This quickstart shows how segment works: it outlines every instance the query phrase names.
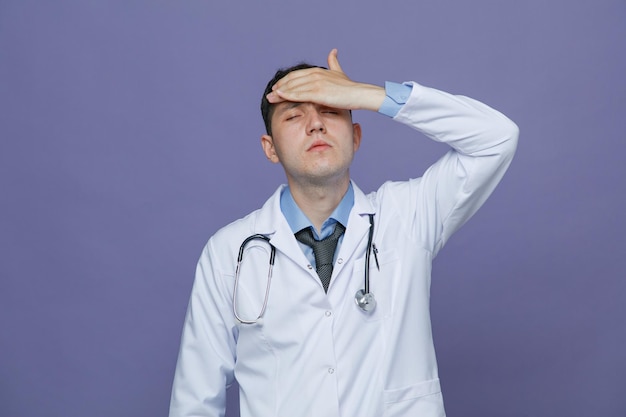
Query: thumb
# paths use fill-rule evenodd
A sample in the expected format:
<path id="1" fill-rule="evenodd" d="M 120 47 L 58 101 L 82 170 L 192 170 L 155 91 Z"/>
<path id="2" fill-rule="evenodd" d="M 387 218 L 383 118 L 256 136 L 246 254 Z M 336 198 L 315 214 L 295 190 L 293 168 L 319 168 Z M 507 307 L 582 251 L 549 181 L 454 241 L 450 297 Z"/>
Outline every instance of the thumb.
<path id="1" fill-rule="evenodd" d="M 337 49 L 335 48 L 330 51 L 330 52 L 328 56 L 328 68 L 331 70 L 340 72 L 344 73 L 340 65 L 337 57 L 338 53 Z"/>

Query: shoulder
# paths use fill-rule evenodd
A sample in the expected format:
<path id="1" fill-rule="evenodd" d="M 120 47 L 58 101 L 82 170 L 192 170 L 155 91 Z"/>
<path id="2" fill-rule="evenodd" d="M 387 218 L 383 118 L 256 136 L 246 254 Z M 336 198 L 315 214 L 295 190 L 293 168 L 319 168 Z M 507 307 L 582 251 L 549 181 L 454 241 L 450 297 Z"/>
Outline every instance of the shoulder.
<path id="1" fill-rule="evenodd" d="M 263 209 L 257 209 L 244 217 L 236 220 L 222 227 L 213 234 L 206 245 L 213 250 L 218 249 L 238 247 L 244 239 L 254 233 L 256 220 Z"/>
<path id="2" fill-rule="evenodd" d="M 401 181 L 391 180 L 385 182 L 376 190 L 369 193 L 365 196 L 373 205 L 377 206 L 406 200 L 411 198 L 411 196 L 418 192 L 422 184 L 422 176 Z"/>
<path id="3" fill-rule="evenodd" d="M 271 197 L 266 201 L 262 207 L 250 213 L 244 217 L 236 220 L 220 228 L 209 240 L 207 245 L 210 249 L 217 250 L 228 248 L 233 251 L 237 250 L 243 240 L 252 235 L 257 234 L 261 234 L 268 235 L 274 232 L 277 217 L 282 216 L 280 209 L 280 194 L 284 186 L 281 185 Z"/>

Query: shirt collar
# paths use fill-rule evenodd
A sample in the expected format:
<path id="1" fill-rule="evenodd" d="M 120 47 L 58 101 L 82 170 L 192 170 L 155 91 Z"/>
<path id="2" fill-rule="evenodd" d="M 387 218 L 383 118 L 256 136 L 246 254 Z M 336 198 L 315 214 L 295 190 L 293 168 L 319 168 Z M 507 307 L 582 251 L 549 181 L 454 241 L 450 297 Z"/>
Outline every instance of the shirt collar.
<path id="1" fill-rule="evenodd" d="M 290 191 L 289 187 L 285 187 L 281 193 L 280 202 L 280 208 L 293 233 L 295 233 L 307 227 L 311 227 L 312 223 L 297 205 Z M 341 223 L 344 227 L 347 226 L 350 213 L 354 204 L 354 191 L 351 181 L 348 189 L 341 201 L 326 221 L 322 224 L 322 229 L 331 224 L 337 222 Z"/>

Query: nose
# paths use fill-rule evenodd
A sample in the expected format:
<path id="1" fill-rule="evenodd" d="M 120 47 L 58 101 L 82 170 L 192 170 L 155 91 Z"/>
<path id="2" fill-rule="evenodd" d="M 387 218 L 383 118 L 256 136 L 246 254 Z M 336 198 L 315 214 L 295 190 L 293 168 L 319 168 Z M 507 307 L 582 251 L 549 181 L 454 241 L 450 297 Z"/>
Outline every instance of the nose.
<path id="1" fill-rule="evenodd" d="M 323 120 L 318 110 L 316 109 L 311 109 L 308 116 L 307 130 L 308 134 L 312 134 L 319 131 L 319 132 L 324 133 L 326 132 L 325 125 Z"/>

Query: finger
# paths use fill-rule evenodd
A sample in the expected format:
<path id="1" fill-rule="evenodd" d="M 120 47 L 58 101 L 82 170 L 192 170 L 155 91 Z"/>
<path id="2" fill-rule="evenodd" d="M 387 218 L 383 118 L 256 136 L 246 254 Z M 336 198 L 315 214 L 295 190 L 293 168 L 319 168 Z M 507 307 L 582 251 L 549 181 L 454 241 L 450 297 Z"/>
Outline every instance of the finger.
<path id="1" fill-rule="evenodd" d="M 313 102 L 317 101 L 314 94 L 310 91 L 306 90 L 290 90 L 288 91 L 276 90 L 271 93 L 267 97 L 269 102 L 273 104 L 277 104 L 284 101 L 295 102 Z"/>
<path id="2" fill-rule="evenodd" d="M 276 88 L 272 92 L 278 95 L 282 99 L 288 101 L 316 101 L 315 94 L 323 94 L 324 89 L 318 76 L 301 76 L 278 84 L 277 82 Z M 321 70 L 328 73 L 330 72 L 326 70 Z"/>
<path id="3" fill-rule="evenodd" d="M 280 96 L 278 92 L 272 92 L 266 95 L 266 97 L 269 103 L 273 104 L 277 104 L 287 100 Z"/>
<path id="4" fill-rule="evenodd" d="M 340 65 L 337 57 L 338 55 L 338 50 L 335 48 L 330 51 L 330 52 L 328 56 L 328 66 L 330 70 L 341 72 L 343 73 L 343 71 Z"/>
<path id="5" fill-rule="evenodd" d="M 289 88 L 285 90 L 275 90 L 268 94 L 266 97 L 269 102 L 273 104 L 277 104 L 285 101 L 294 102 L 311 102 L 316 101 L 314 92 L 312 90 L 304 88 L 300 88 L 296 89 Z"/>
<path id="6" fill-rule="evenodd" d="M 279 89 L 285 85 L 289 84 L 291 85 L 295 81 L 299 79 L 303 79 L 312 73 L 319 71 L 319 68 L 309 68 L 293 71 L 286 75 L 275 83 L 272 89 L 275 90 Z"/>

